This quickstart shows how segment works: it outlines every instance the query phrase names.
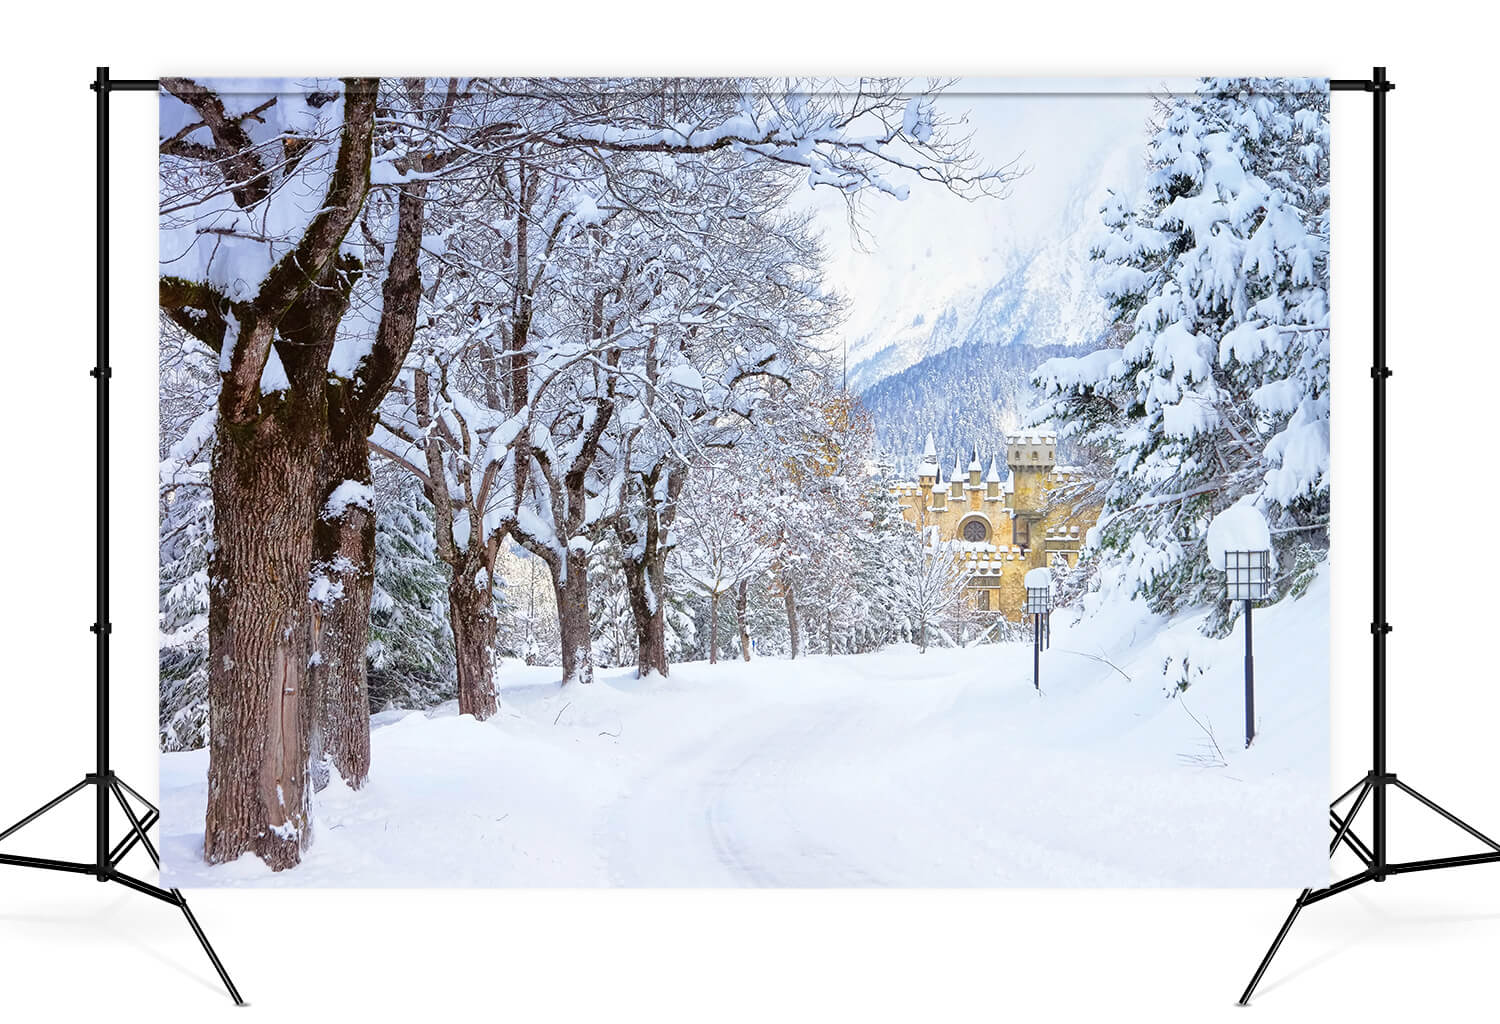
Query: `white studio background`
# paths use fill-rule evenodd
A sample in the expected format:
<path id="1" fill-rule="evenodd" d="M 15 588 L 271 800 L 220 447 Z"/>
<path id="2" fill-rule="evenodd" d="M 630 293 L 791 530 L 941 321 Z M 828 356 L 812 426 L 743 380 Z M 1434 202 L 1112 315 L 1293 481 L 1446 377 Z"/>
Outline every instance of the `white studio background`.
<path id="1" fill-rule="evenodd" d="M 1391 767 L 1421 790 L 1490 831 L 1500 830 L 1490 553 L 1492 384 L 1500 367 L 1491 317 L 1494 141 L 1490 128 L 1492 15 L 1428 3 L 1420 21 L 1393 4 L 1346 10 L 1194 8 L 1174 24 L 1160 6 L 1089 2 L 1043 9 L 994 4 L 895 10 L 783 3 L 713 9 L 697 4 L 492 7 L 485 13 L 374 2 L 356 8 L 274 4 L 126 14 L 33 6 L 8 18 L 4 276 L 6 365 L 3 631 L 6 665 L 0 709 L 0 818 L 12 820 L 92 768 L 93 248 L 93 63 L 110 62 L 120 78 L 172 73 L 401 72 L 940 72 L 994 74 L 1324 73 L 1362 79 L 1376 60 L 1391 65 L 1391 426 Z M 1223 1020 L 1295 896 L 1287 891 L 997 891 L 945 892 L 202 891 L 188 896 L 255 1013 L 386 1021 L 487 1015 L 525 1021 L 714 1021 Z M 1265 1021 L 1328 1020 L 1330 1015 L 1451 1018 L 1492 998 L 1493 955 L 1500 942 L 1500 867 L 1477 867 L 1372 885 L 1306 911 L 1263 987 L 1254 1012 Z M 155 788 L 155 101 L 147 94 L 114 98 L 114 159 L 114 768 L 148 794 Z M 232 1008 L 175 909 L 90 878 L 0 868 L 0 984 L 9 1020 L 226 1018 Z M 1351 785 L 1369 766 L 1368 96 L 1335 97 L 1335 782 Z M 1396 857 L 1466 852 L 1462 837 L 1403 807 L 1392 813 Z M 6 850 L 88 859 L 91 823 L 82 802 L 71 819 L 50 823 Z"/>

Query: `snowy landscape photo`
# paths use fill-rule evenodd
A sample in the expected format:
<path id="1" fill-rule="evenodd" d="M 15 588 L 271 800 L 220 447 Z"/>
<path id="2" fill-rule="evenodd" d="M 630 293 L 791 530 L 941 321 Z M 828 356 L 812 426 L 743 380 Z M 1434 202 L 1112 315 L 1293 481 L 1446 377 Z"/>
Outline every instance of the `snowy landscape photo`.
<path id="1" fill-rule="evenodd" d="M 162 78 L 159 102 L 161 869 L 170 887 L 688 887 L 1317 886 L 1328 881 L 1330 508 L 1329 93 L 1325 79 Z"/>

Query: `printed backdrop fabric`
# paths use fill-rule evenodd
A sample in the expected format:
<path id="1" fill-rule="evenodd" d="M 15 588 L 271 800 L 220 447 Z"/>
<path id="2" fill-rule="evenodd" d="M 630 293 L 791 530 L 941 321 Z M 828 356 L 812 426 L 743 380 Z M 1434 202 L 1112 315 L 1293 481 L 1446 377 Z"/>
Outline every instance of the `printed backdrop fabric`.
<path id="1" fill-rule="evenodd" d="M 1329 559 L 1329 93 L 1324 79 L 1039 80 L 575 78 L 163 79 L 160 92 L 161 758 L 164 884 L 175 886 L 1304 886 L 1327 881 Z"/>

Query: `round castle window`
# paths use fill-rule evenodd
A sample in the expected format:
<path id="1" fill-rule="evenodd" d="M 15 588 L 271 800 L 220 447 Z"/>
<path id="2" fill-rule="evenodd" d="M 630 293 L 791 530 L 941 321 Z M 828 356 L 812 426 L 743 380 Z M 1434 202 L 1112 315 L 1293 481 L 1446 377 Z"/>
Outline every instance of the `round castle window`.
<path id="1" fill-rule="evenodd" d="M 988 528 L 982 520 L 974 519 L 964 523 L 962 534 L 964 541 L 982 543 L 988 539 Z"/>

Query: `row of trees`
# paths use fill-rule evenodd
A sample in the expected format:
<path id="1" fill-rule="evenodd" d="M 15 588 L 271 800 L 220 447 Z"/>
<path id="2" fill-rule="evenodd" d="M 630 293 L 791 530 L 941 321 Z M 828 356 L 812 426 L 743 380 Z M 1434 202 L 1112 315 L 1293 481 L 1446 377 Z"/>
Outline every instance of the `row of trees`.
<path id="1" fill-rule="evenodd" d="M 667 672 L 677 519 L 702 542 L 678 560 L 680 575 L 716 603 L 750 588 L 749 568 L 766 570 L 787 607 L 792 651 L 801 648 L 797 608 L 857 605 L 856 564 L 829 553 L 854 535 L 816 513 L 837 507 L 872 522 L 836 437 L 857 419 L 830 394 L 816 341 L 838 323 L 839 301 L 823 283 L 821 246 L 793 197 L 808 186 L 900 198 L 912 181 L 981 196 L 999 189 L 1007 174 L 984 169 L 932 103 L 942 84 L 878 80 L 828 84 L 690 80 L 453 79 L 287 81 L 249 94 L 190 79 L 164 79 L 161 107 L 161 276 L 163 412 L 164 671 L 206 682 L 209 788 L 204 857 L 222 863 L 251 851 L 277 870 L 296 864 L 311 834 L 309 791 L 329 769 L 357 789 L 369 773 L 371 680 L 388 693 L 423 684 L 403 658 L 450 642 L 459 710 L 483 719 L 495 712 L 501 564 L 512 544 L 546 567 L 565 686 L 590 682 L 594 667 L 597 547 L 616 560 L 640 672 Z M 756 556 L 740 564 L 745 538 L 713 494 L 755 492 Z M 202 617 L 207 653 L 170 642 Z M 187 704 L 173 710 L 174 729 L 197 729 Z M 442 581 L 446 601 L 413 601 Z M 821 625 L 832 646 L 836 610 Z"/>

